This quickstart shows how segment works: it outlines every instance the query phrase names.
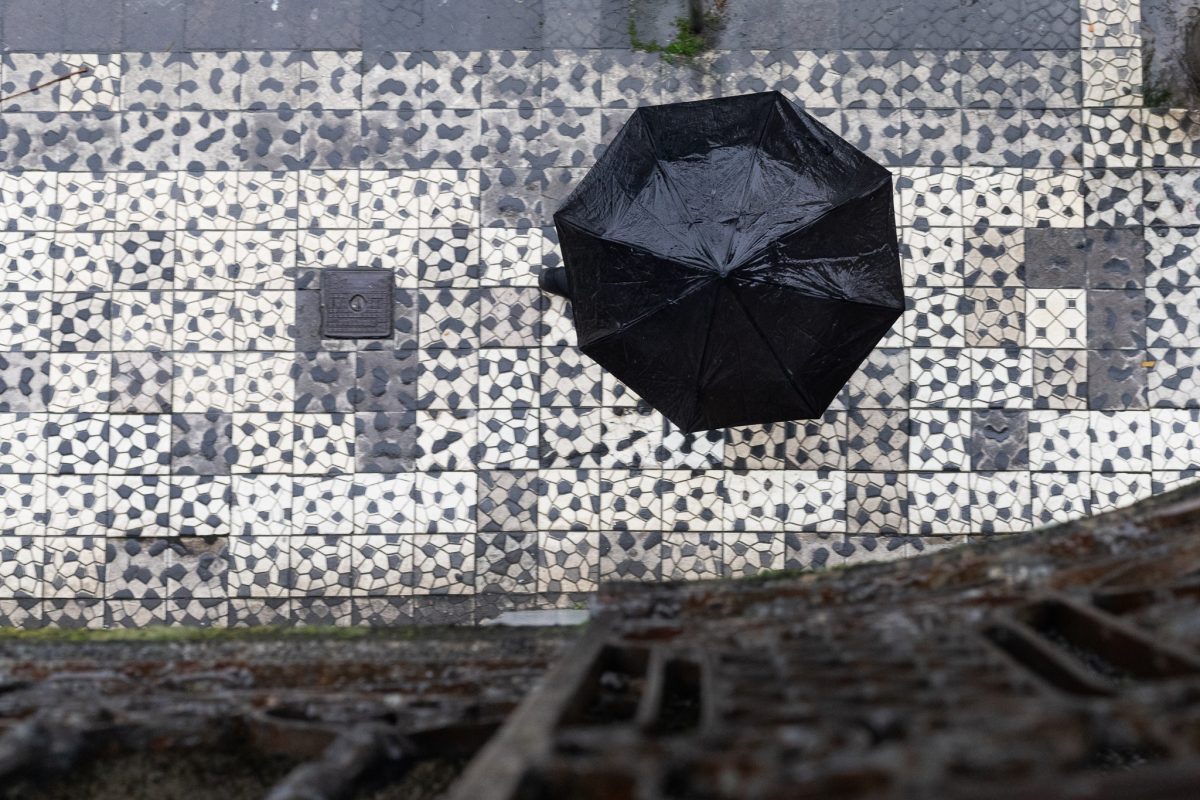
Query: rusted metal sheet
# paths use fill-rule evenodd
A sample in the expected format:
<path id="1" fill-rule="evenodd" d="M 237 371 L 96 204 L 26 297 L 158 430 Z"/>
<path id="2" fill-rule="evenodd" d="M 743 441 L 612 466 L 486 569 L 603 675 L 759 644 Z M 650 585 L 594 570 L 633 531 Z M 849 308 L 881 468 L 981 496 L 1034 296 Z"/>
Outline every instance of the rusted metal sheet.
<path id="1" fill-rule="evenodd" d="M 286 798 L 337 798 L 354 796 L 360 788 L 403 776 L 410 767 L 432 760 L 462 760 L 477 752 L 559 652 L 568 632 L 502 629 L 419 633 L 411 636 L 294 636 L 188 642 L 0 642 L 0 798 L 36 799 L 42 787 L 63 797 L 61 784 L 99 765 L 145 753 L 168 753 L 182 763 L 213 764 L 212 786 L 221 783 L 219 752 L 251 753 L 278 772 L 281 764 L 295 764 L 257 797 Z M 73 796 L 87 796 L 88 788 L 74 787 Z"/>
<path id="2" fill-rule="evenodd" d="M 1200 489 L 1186 489 L 1124 511 L 1018 537 L 997 539 L 908 561 L 768 580 L 661 586 L 620 585 L 605 589 L 594 635 L 557 665 L 465 772 L 450 800 L 676 800 L 771 800 L 865 798 L 1179 798 L 1196 796 L 1200 770 Z"/>

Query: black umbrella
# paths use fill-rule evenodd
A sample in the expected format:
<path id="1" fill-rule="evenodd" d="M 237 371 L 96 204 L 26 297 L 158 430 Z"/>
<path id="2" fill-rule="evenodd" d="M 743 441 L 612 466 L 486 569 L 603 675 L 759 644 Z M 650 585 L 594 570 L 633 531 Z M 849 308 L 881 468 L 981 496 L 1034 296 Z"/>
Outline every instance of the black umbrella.
<path id="1" fill-rule="evenodd" d="M 571 297 L 580 348 L 684 431 L 820 416 L 867 355 L 902 313 L 904 303 L 889 172 L 775 92 L 639 108 L 555 215 L 566 271 L 546 275 L 542 285 Z"/>

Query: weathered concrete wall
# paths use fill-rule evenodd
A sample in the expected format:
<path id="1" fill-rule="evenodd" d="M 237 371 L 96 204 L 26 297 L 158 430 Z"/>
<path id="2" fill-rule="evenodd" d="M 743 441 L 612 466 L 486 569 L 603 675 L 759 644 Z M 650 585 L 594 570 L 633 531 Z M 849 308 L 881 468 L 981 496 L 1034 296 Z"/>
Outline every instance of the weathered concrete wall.
<path id="1" fill-rule="evenodd" d="M 1200 89 L 1190 74 L 1185 58 L 1185 37 L 1191 26 L 1200 20 L 1200 0 L 1142 0 L 1142 33 L 1147 105 L 1200 108 Z"/>

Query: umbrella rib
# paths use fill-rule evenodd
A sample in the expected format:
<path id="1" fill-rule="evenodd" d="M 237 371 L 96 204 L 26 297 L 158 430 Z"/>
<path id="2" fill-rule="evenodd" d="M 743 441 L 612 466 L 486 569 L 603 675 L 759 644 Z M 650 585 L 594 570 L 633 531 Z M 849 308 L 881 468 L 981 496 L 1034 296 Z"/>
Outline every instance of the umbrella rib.
<path id="1" fill-rule="evenodd" d="M 699 270 L 706 275 L 710 275 L 714 272 L 708 264 L 690 262 L 681 257 L 674 257 L 668 258 L 643 246 L 608 233 L 603 234 L 578 221 L 563 218 L 563 222 L 576 228 L 580 231 L 595 237 L 600 240 L 619 244 L 637 252 L 655 258 Z M 687 243 L 659 221 L 661 228 L 681 244 L 687 245 Z M 651 216 L 655 216 L 646 206 L 635 198 L 631 204 L 647 210 Z"/>
<path id="2" fill-rule="evenodd" d="M 630 206 L 636 206 L 644 210 L 647 215 L 659 223 L 660 230 L 665 233 L 685 248 L 689 246 L 689 243 L 662 221 L 655 212 L 651 209 L 639 198 L 635 198 Z M 702 267 L 704 271 L 709 273 L 713 272 L 711 265 L 707 265 L 702 262 L 698 264 L 692 264 L 683 260 L 681 256 L 678 261 L 689 266 Z M 613 238 L 612 240 L 620 242 L 636 249 L 641 249 L 637 246 L 620 239 Z M 650 252 L 648 249 L 643 252 Z"/>
<path id="3" fill-rule="evenodd" d="M 769 124 L 777 112 L 777 104 L 773 101 L 770 105 L 769 111 L 764 117 L 750 161 L 749 167 L 746 172 L 746 178 L 740 191 L 737 208 L 740 215 L 745 209 L 746 201 L 758 161 L 762 151 L 762 146 Z M 726 249 L 725 257 L 722 261 L 727 264 L 732 253 L 734 239 L 731 237 Z"/>
<path id="4" fill-rule="evenodd" d="M 580 344 L 581 349 L 605 341 L 614 336 L 627 332 L 632 327 L 694 293 L 707 285 L 711 281 L 704 281 L 690 287 L 676 296 L 644 312 L 623 325 L 618 329 L 607 333 L 599 337 Z"/>
<path id="5" fill-rule="evenodd" d="M 736 276 L 736 280 L 759 285 L 766 285 L 789 290 L 807 298 L 819 300 L 834 300 L 871 308 L 892 310 L 903 309 L 903 303 L 899 306 L 886 305 L 853 298 L 814 294 L 805 291 L 801 288 L 790 284 L 771 280 L 770 276 L 750 275 L 741 274 Z M 852 256 L 833 258 L 811 259 L 826 262 L 855 260 L 887 248 L 886 244 L 874 249 L 874 250 Z"/>
<path id="6" fill-rule="evenodd" d="M 749 312 L 742 300 L 735 284 L 730 284 L 730 290 L 741 311 L 760 338 L 779 368 L 787 378 L 789 384 L 804 403 L 810 413 L 814 405 L 812 401 L 795 381 L 791 373 L 787 368 L 767 337 Z M 815 343 L 820 344 L 813 336 L 802 329 L 796 328 L 807 338 Z"/>
<path id="7" fill-rule="evenodd" d="M 687 207 L 683 200 L 677 193 L 668 173 L 663 169 L 662 164 L 664 160 L 660 155 L 660 151 L 653 127 L 647 121 L 643 120 L 647 136 L 650 142 L 654 157 L 656 171 L 662 176 L 663 186 L 675 204 L 681 220 L 687 220 L 689 216 L 687 212 Z"/>
<path id="8" fill-rule="evenodd" d="M 847 203 L 862 199 L 877 191 L 892 178 L 888 172 L 880 181 L 869 189 L 843 200 L 837 205 L 830 204 L 823 212 L 810 220 L 800 227 L 788 232 L 789 237 L 806 231 L 834 211 Z M 773 240 L 761 243 L 757 248 L 749 251 L 742 257 L 740 263 L 730 269 L 729 274 L 741 269 L 761 253 L 763 249 L 773 243 Z"/>
<path id="9" fill-rule="evenodd" d="M 694 381 L 697 392 L 697 406 L 696 413 L 690 422 L 689 427 L 696 422 L 696 417 L 703 415 L 698 398 L 702 388 L 702 379 L 707 361 L 715 316 L 722 287 L 718 284 L 711 303 L 707 324 L 705 330 L 705 335 Z"/>

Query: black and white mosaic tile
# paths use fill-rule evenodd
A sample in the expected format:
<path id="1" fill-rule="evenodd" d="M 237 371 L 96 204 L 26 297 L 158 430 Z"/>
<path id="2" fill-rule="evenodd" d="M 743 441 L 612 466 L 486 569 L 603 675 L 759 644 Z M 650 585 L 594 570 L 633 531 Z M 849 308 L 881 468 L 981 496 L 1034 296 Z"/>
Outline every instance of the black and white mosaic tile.
<path id="1" fill-rule="evenodd" d="M 928 21 L 927 50 L 902 49 L 893 9 L 864 9 L 853 49 L 718 51 L 689 66 L 626 50 L 424 52 L 274 51 L 57 55 L 5 52 L 0 64 L 0 306 L 0 564 L 1 619 L 28 626 L 425 623 L 489 617 L 525 602 L 570 602 L 605 581 L 696 579 L 904 557 L 967 536 L 1011 533 L 1124 504 L 1200 475 L 1195 254 L 1200 251 L 1199 129 L 1193 112 L 1142 107 L 1139 6 L 1127 0 L 1084 0 L 1079 15 L 1030 9 L 1030 20 L 1006 19 L 1004 10 Z M 777 89 L 893 171 L 908 311 L 821 419 L 683 435 L 577 349 L 568 305 L 537 290 L 539 271 L 560 262 L 550 216 L 638 104 Z M 321 340 L 316 269 L 379 266 L 395 273 L 395 335 L 383 340 Z M 90 71 L 49 91 L 10 96 L 85 65 Z M 1009 26 L 1007 50 L 985 49 L 987 26 Z M 1039 50 L 1020 39 L 1037 27 Z"/>

